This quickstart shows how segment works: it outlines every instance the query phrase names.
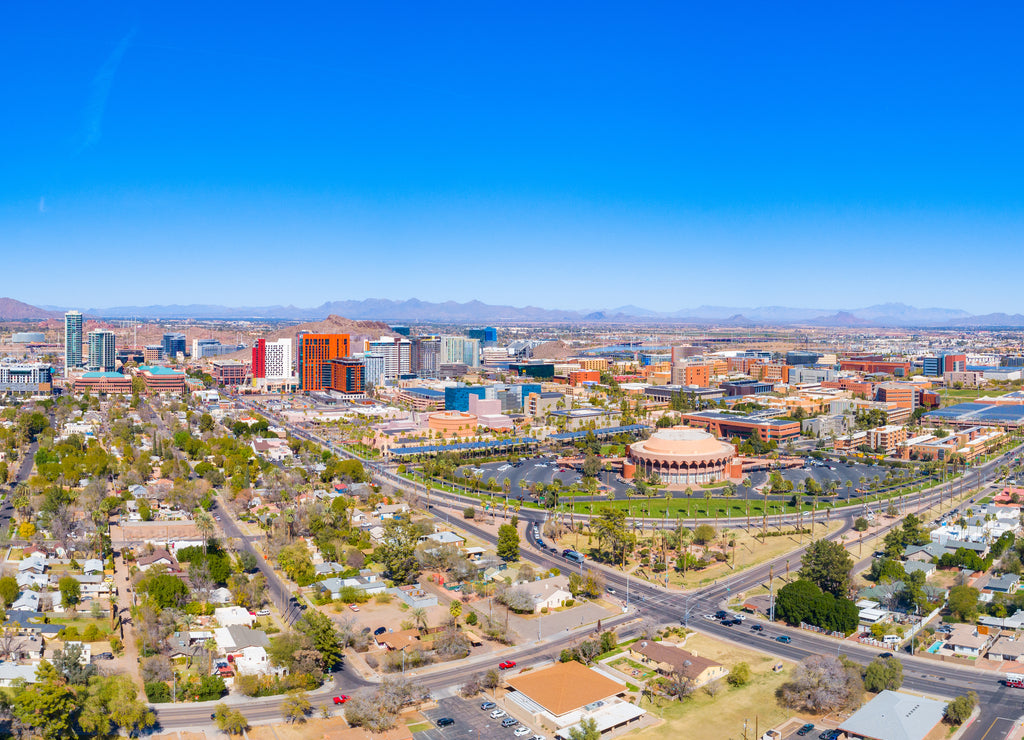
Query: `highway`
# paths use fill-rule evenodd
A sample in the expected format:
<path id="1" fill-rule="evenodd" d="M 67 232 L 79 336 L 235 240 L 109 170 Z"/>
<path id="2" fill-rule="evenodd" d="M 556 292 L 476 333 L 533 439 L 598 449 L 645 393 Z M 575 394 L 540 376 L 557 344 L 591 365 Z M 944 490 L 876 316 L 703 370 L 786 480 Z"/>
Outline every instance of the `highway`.
<path id="1" fill-rule="evenodd" d="M 633 581 L 614 569 L 588 562 L 587 568 L 600 570 L 606 584 L 629 596 L 631 612 L 605 625 L 642 617 L 658 623 L 680 623 L 722 639 L 794 661 L 816 654 L 843 654 L 865 665 L 878 655 L 878 649 L 772 623 L 760 634 L 744 626 L 728 627 L 701 617 L 722 607 L 731 596 L 767 582 L 770 568 L 783 573 L 787 561 L 797 566 L 804 547 L 770 562 L 751 568 L 699 590 L 688 592 L 671 591 L 645 582 Z M 1021 718 L 1024 692 L 1003 687 L 995 674 L 968 667 L 900 654 L 904 667 L 904 689 L 950 698 L 974 689 L 981 699 L 981 715 L 962 735 L 963 740 L 1001 740 L 1013 723 Z M 398 476 L 387 464 L 361 458 L 278 418 L 274 419 L 292 434 L 330 449 L 340 455 L 361 459 L 378 482 L 389 484 L 417 498 L 437 518 L 443 505 L 460 514 L 462 506 L 479 501 L 448 492 L 429 491 Z M 541 566 L 566 569 L 567 560 L 534 546 L 529 531 L 533 522 L 542 523 L 549 514 L 544 510 L 522 508 L 518 515 L 526 533 L 524 555 Z M 557 639 L 516 647 L 501 655 L 525 666 L 550 659 L 580 635 L 570 634 Z M 168 729 L 209 724 L 209 706 L 190 705 L 159 710 L 160 723 Z M 417 673 L 417 681 L 434 691 L 463 683 L 473 659 L 445 668 Z M 250 700 L 240 707 L 251 722 L 279 716 L 280 697 Z M 1000 465 L 1022 450 L 1022 445 L 969 472 L 983 486 Z M 915 499 L 915 504 L 934 504 L 946 499 L 961 484 L 954 479 Z M 843 525 L 829 537 L 835 540 L 850 531 L 854 518 L 864 510 L 859 506 L 837 510 Z M 351 693 L 367 685 L 359 676 L 336 674 L 333 690 Z M 482 540 L 494 544 L 496 540 L 488 531 L 460 519 L 457 526 Z M 772 518 L 776 524 L 794 524 L 800 515 L 783 515 Z M 640 628 L 635 621 L 619 631 L 623 637 L 633 636 Z M 746 518 L 735 521 L 719 520 L 719 526 L 742 526 Z M 773 637 L 783 634 L 791 636 L 791 643 L 779 643 Z M 872 510 L 883 512 L 890 502 L 869 505 Z M 272 414 L 239 398 L 257 412 L 273 418 Z M 231 520 L 230 514 L 222 519 L 222 525 Z M 898 525 L 898 518 L 884 528 Z"/>

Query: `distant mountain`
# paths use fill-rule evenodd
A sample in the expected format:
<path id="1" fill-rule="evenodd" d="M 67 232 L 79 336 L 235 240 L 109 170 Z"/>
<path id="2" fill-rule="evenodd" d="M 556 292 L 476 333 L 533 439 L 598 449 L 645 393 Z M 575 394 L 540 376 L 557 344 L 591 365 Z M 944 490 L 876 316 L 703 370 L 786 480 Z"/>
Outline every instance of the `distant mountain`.
<path id="1" fill-rule="evenodd" d="M 1024 326 L 1024 315 L 996 313 L 976 317 L 963 310 L 943 308 L 918 308 L 901 303 L 887 303 L 852 309 L 797 308 L 781 306 L 742 307 L 705 305 L 671 311 L 656 311 L 632 304 L 611 308 L 594 307 L 583 311 L 549 309 L 532 306 L 491 305 L 477 300 L 464 303 L 449 301 L 437 303 L 414 299 L 400 300 L 376 299 L 331 301 L 316 307 L 305 308 L 292 306 L 230 307 L 208 304 L 135 306 L 88 309 L 82 313 L 106 318 L 195 319 L 234 319 L 257 318 L 317 322 L 332 315 L 344 316 L 353 321 L 471 324 L 504 323 L 567 323 L 588 322 L 613 324 L 648 323 L 743 326 L 794 325 L 834 327 L 927 327 Z M 60 317 L 61 313 L 31 306 L 9 299 L 0 299 L 0 319 Z"/>
<path id="2" fill-rule="evenodd" d="M 9 298 L 0 298 L 0 321 L 34 320 L 45 319 L 58 318 L 63 315 L 55 311 L 51 311 L 21 302 L 17 300 Z"/>

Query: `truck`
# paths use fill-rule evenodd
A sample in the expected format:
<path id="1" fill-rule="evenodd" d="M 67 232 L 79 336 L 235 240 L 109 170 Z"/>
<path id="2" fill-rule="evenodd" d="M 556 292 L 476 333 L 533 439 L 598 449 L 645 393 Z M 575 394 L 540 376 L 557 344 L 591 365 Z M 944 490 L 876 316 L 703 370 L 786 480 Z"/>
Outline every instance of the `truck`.
<path id="1" fill-rule="evenodd" d="M 1008 673 L 1004 681 L 1005 686 L 1013 688 L 1024 688 L 1024 674 Z"/>
<path id="2" fill-rule="evenodd" d="M 761 736 L 761 740 L 781 740 L 782 734 L 777 730 L 773 729 L 769 729 Z"/>

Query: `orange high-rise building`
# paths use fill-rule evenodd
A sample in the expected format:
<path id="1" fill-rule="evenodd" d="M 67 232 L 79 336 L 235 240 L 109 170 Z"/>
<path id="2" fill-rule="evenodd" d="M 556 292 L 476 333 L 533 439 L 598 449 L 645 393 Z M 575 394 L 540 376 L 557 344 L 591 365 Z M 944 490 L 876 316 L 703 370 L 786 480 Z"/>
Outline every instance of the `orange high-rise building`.
<path id="1" fill-rule="evenodd" d="M 310 333 L 301 335 L 301 343 L 300 352 L 301 364 L 300 371 L 301 375 L 302 389 L 309 391 L 325 389 L 324 376 L 325 365 L 331 360 L 350 356 L 350 336 L 346 334 L 316 334 Z M 331 383 L 328 376 L 328 388 Z"/>

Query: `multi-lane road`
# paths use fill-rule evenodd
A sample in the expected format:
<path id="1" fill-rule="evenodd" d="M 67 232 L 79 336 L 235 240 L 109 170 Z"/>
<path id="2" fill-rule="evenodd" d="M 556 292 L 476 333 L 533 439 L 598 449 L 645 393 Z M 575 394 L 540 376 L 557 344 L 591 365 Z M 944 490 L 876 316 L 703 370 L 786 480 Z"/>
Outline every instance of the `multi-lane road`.
<path id="1" fill-rule="evenodd" d="M 624 596 L 628 591 L 632 610 L 604 624 L 611 626 L 643 617 L 662 623 L 682 623 L 721 638 L 793 661 L 815 654 L 843 654 L 865 665 L 879 654 L 875 648 L 773 624 L 760 633 L 741 627 L 729 627 L 701 618 L 702 614 L 716 611 L 734 595 L 768 582 L 770 569 L 779 574 L 787 561 L 798 564 L 802 548 L 770 563 L 755 566 L 702 589 L 689 592 L 674 591 L 631 579 L 612 568 L 601 568 L 605 582 Z M 904 667 L 904 688 L 948 698 L 974 690 L 981 699 L 981 715 L 962 737 L 966 740 L 1001 740 L 1021 717 L 1024 692 L 1005 688 L 991 672 L 900 654 Z M 391 485 L 433 505 L 432 513 L 438 517 L 445 506 L 456 511 L 473 500 L 453 493 L 428 490 L 401 477 L 385 463 L 362 460 L 377 481 Z M 537 548 L 528 532 L 534 523 L 541 524 L 549 514 L 541 510 L 524 508 L 518 513 L 526 534 L 526 557 L 544 566 L 566 568 L 566 561 L 548 550 Z M 553 639 L 514 648 L 506 655 L 524 665 L 549 659 L 580 635 L 570 633 Z M 475 670 L 473 659 L 419 675 L 417 681 L 434 690 L 461 684 L 469 671 Z M 208 725 L 209 708 L 191 705 L 158 710 L 161 723 L 168 728 Z M 250 721 L 280 717 L 280 696 L 246 702 L 242 709 Z M 912 499 L 907 508 L 934 504 L 949 499 L 959 484 L 954 479 Z M 1020 452 L 1020 447 L 971 471 L 978 484 L 984 484 L 1007 459 Z M 353 454 L 281 419 L 275 419 L 293 434 L 353 458 Z M 349 672 L 336 673 L 333 690 L 351 692 L 368 684 L 365 680 Z M 836 511 L 833 518 L 842 518 L 841 527 L 829 537 L 837 539 L 850 531 L 854 517 L 864 511 L 860 506 Z M 471 523 L 460 520 L 459 527 L 484 541 L 494 542 L 493 534 Z M 226 532 L 252 547 L 247 538 L 228 529 L 235 524 L 227 512 L 221 520 Z M 774 524 L 791 524 L 799 520 L 798 515 L 782 515 L 769 519 Z M 742 526 L 745 519 L 719 521 L 722 526 Z M 637 631 L 637 624 L 627 624 L 622 631 L 627 636 Z M 772 638 L 785 633 L 792 640 L 783 644 Z M 888 507 L 888 501 L 870 506 L 879 511 Z M 271 416 L 263 409 L 254 409 Z"/>

